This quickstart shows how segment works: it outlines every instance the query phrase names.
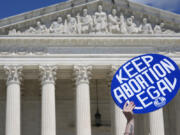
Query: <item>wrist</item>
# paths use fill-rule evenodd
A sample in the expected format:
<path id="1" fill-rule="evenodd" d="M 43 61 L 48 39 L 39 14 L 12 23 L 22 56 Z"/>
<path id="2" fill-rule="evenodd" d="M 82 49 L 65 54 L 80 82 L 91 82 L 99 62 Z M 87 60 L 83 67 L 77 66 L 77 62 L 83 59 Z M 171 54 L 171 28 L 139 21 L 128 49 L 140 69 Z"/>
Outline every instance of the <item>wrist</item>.
<path id="1" fill-rule="evenodd" d="M 130 121 L 134 119 L 134 115 L 133 114 L 129 112 L 127 113 L 128 112 L 123 112 L 125 117 L 126 117 L 127 121 Z"/>
<path id="2" fill-rule="evenodd" d="M 134 117 L 133 117 L 129 119 L 127 119 L 127 123 L 134 123 Z"/>

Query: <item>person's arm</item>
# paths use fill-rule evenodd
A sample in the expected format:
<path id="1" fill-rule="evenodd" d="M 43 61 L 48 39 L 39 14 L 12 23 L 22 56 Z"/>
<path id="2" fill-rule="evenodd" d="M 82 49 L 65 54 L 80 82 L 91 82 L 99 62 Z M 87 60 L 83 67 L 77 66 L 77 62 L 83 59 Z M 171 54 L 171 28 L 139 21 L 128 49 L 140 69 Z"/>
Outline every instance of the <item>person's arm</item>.
<path id="1" fill-rule="evenodd" d="M 127 120 L 127 123 L 126 128 L 124 134 L 125 135 L 134 135 L 134 119 L 133 110 L 135 106 L 133 102 L 130 102 L 129 104 L 126 102 L 123 108 L 123 112 Z"/>

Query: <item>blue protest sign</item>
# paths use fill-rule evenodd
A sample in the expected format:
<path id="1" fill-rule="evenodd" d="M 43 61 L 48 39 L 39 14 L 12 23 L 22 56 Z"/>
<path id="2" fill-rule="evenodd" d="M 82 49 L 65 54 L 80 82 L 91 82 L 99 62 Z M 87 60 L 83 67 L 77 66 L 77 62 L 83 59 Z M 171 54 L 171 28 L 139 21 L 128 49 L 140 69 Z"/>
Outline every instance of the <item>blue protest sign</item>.
<path id="1" fill-rule="evenodd" d="M 141 55 L 134 58 L 128 61 L 119 68 L 115 74 L 112 81 L 111 86 L 111 94 L 116 104 L 121 108 L 123 108 L 125 102 L 128 101 L 132 101 L 134 102 L 136 106 L 134 110 L 134 113 L 146 113 L 154 111 L 161 108 L 167 104 L 174 98 L 178 91 L 180 87 L 180 71 L 177 65 L 174 61 L 167 57 L 159 54 L 147 54 L 145 55 Z"/>

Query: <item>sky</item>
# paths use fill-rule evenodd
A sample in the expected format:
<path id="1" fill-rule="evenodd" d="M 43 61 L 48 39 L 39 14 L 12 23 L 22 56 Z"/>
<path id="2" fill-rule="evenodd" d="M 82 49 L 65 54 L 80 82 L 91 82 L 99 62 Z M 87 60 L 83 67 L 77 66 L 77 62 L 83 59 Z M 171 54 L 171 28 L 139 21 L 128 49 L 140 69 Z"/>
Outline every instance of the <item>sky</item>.
<path id="1" fill-rule="evenodd" d="M 29 11 L 36 9 L 37 9 L 48 6 L 64 1 L 67 1 L 65 0 L 0 0 L 0 19 L 15 15 Z"/>
<path id="2" fill-rule="evenodd" d="M 180 14 L 180 0 L 130 0 L 138 3 L 140 3 L 145 4 L 150 6 L 166 10 L 179 14 Z"/>
<path id="3" fill-rule="evenodd" d="M 0 19 L 1 19 L 15 15 L 29 11 L 40 8 L 44 7 L 61 2 L 67 0 L 1 0 L 0 5 Z M 174 13 L 180 14 L 180 0 L 130 0 L 132 1 L 145 4 L 162 9 L 171 11 L 172 12 L 176 12 Z"/>

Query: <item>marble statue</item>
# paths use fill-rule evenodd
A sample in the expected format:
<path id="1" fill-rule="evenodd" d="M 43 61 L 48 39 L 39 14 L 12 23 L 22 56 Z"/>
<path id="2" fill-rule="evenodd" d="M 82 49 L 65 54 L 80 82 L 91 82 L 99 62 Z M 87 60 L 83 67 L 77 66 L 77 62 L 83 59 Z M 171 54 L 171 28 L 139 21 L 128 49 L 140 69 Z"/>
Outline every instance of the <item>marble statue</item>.
<path id="1" fill-rule="evenodd" d="M 154 29 L 154 33 L 157 34 L 170 34 L 175 33 L 173 31 L 165 29 L 164 26 L 165 26 L 164 23 L 160 23 L 160 25 L 155 25 Z"/>
<path id="2" fill-rule="evenodd" d="M 8 35 L 17 35 L 17 33 L 16 29 L 13 29 L 9 31 Z"/>
<path id="3" fill-rule="evenodd" d="M 91 16 L 89 14 L 88 16 L 87 9 L 83 9 L 83 14 L 80 18 L 79 16 L 78 24 L 80 24 L 81 31 L 80 32 L 80 33 L 85 34 L 86 34 L 90 33 L 93 27 L 93 21 Z"/>
<path id="4" fill-rule="evenodd" d="M 77 13 L 76 18 L 76 22 L 77 22 L 76 26 L 76 30 L 77 34 L 81 34 L 82 27 L 81 26 L 81 18 L 80 13 Z"/>
<path id="5" fill-rule="evenodd" d="M 119 28 L 120 24 L 120 20 L 116 14 L 117 14 L 117 13 L 116 9 L 113 9 L 112 12 L 112 14 L 109 14 L 108 17 L 108 29 L 110 33 L 119 33 L 120 31 L 120 26 Z"/>
<path id="6" fill-rule="evenodd" d="M 64 32 L 67 34 L 76 34 L 77 32 L 77 23 L 75 18 L 73 16 L 72 18 L 70 14 L 68 14 L 66 20 L 65 21 L 64 28 Z"/>
<path id="7" fill-rule="evenodd" d="M 153 34 L 153 30 L 151 24 L 147 22 L 147 18 L 143 18 L 143 23 L 144 24 L 140 25 L 140 33 L 145 34 Z"/>
<path id="8" fill-rule="evenodd" d="M 126 25 L 127 25 L 125 21 L 124 15 L 121 13 L 120 18 L 120 33 L 125 34 L 127 34 L 127 30 Z"/>
<path id="9" fill-rule="evenodd" d="M 164 23 L 160 23 L 160 25 L 155 25 L 154 29 L 154 33 L 157 34 L 174 34 L 175 32 L 171 30 L 167 29 L 164 28 L 165 24 Z"/>
<path id="10" fill-rule="evenodd" d="M 103 9 L 101 5 L 98 6 L 98 11 L 94 13 L 96 14 L 94 15 L 93 19 L 94 17 L 95 31 L 97 33 L 107 33 L 108 32 L 107 27 L 107 15 L 104 11 L 103 13 Z"/>
<path id="11" fill-rule="evenodd" d="M 49 30 L 50 33 L 63 34 L 64 32 L 64 27 L 63 22 L 61 17 L 59 17 L 58 16 L 57 21 L 55 21 L 50 25 Z"/>
<path id="12" fill-rule="evenodd" d="M 130 16 L 132 17 L 127 18 L 127 23 L 126 28 L 127 26 L 127 32 L 130 34 L 138 33 L 139 31 L 139 29 L 134 22 L 134 16 Z"/>
<path id="13" fill-rule="evenodd" d="M 164 25 L 164 23 L 159 24 L 161 25 L 155 25 L 154 30 L 154 34 L 162 34 L 163 32 L 162 33 L 162 28 Z"/>
<path id="14" fill-rule="evenodd" d="M 167 29 L 163 31 L 163 34 L 175 34 L 175 32 L 169 29 Z"/>
<path id="15" fill-rule="evenodd" d="M 116 9 L 112 9 L 112 13 L 108 15 L 103 10 L 103 9 L 102 5 L 98 5 L 98 9 L 97 10 L 93 15 L 89 15 L 87 10 L 86 8 L 82 10 L 82 16 L 81 13 L 77 13 L 75 17 L 72 17 L 71 14 L 67 14 L 66 17 L 65 21 L 60 17 L 56 18 L 58 19 L 47 26 L 51 26 L 48 28 L 39 21 L 37 21 L 36 25 L 38 26 L 34 27 L 30 26 L 27 30 L 26 28 L 23 32 L 18 31 L 15 29 L 9 30 L 8 35 L 18 35 L 39 34 L 172 34 L 177 33 L 169 29 L 164 28 L 164 23 L 159 24 L 152 28 L 152 24 L 148 23 L 147 18 L 143 18 L 142 21 L 142 25 L 141 23 L 138 27 L 135 22 L 135 18 L 136 17 L 132 16 L 128 18 L 126 20 L 122 12 L 119 16 L 121 17 L 117 16 L 117 11 Z"/>
<path id="16" fill-rule="evenodd" d="M 28 27 L 30 28 L 26 30 L 22 33 L 25 34 L 35 34 L 36 33 L 36 29 L 32 27 Z"/>
<path id="17" fill-rule="evenodd" d="M 36 33 L 39 34 L 47 34 L 48 32 L 48 30 L 46 26 L 40 23 L 42 22 L 38 21 L 37 24 Z"/>

